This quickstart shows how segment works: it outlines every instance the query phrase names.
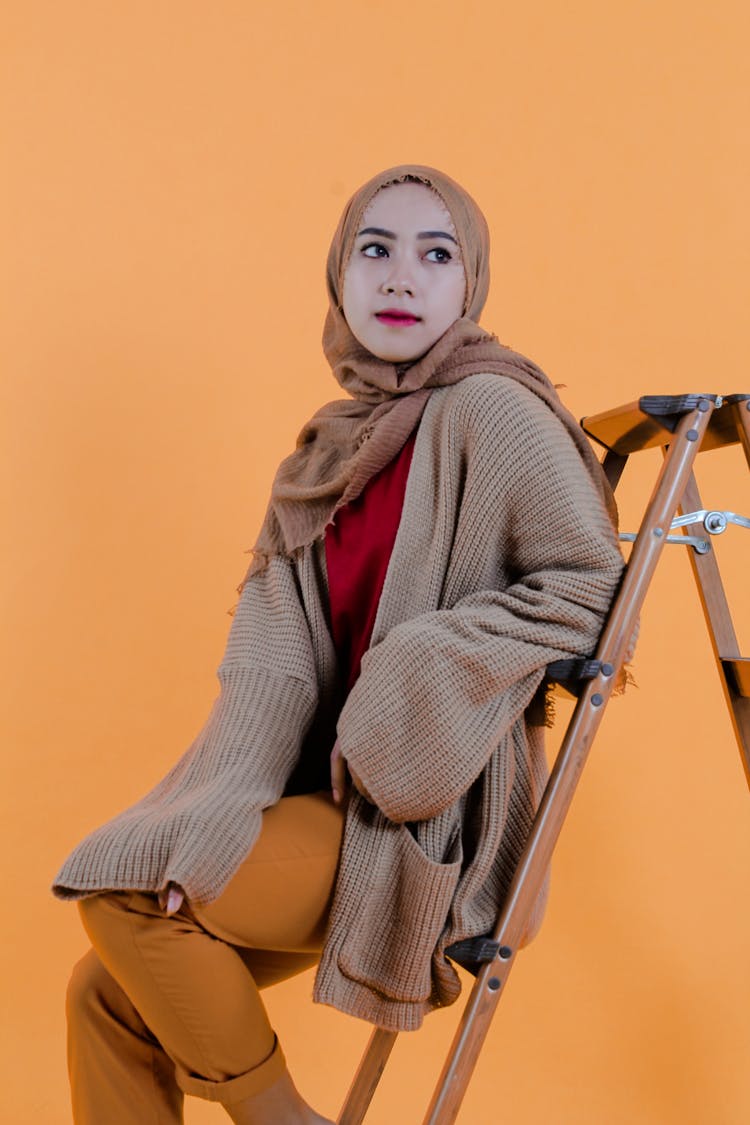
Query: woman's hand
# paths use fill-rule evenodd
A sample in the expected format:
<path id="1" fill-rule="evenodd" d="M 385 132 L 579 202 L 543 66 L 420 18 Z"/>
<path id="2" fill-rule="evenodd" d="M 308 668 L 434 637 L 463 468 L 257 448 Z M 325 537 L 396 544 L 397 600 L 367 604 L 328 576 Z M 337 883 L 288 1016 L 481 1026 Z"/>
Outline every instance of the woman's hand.
<path id="1" fill-rule="evenodd" d="M 158 892 L 158 901 L 160 906 L 168 916 L 179 910 L 184 900 L 184 892 L 176 884 L 168 884 L 168 886 Z"/>
<path id="2" fill-rule="evenodd" d="M 337 738 L 330 756 L 330 773 L 332 793 L 335 804 L 341 804 L 344 798 L 348 782 L 347 767 L 341 751 L 339 740 Z"/>
<path id="3" fill-rule="evenodd" d="M 373 799 L 353 769 L 347 763 L 342 753 L 339 740 L 337 739 L 333 748 L 330 759 L 331 781 L 334 803 L 339 804 L 343 803 L 347 790 L 350 777 L 355 787 L 365 799 L 374 804 Z"/>

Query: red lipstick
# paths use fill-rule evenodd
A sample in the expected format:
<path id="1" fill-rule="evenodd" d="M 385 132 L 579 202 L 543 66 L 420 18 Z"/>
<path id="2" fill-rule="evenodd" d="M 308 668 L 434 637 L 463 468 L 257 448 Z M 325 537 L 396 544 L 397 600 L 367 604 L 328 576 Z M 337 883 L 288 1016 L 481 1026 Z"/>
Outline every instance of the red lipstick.
<path id="1" fill-rule="evenodd" d="M 409 325 L 417 323 L 421 318 L 418 317 L 404 310 L 396 308 L 389 308 L 375 313 L 376 318 L 382 323 L 390 325 Z"/>

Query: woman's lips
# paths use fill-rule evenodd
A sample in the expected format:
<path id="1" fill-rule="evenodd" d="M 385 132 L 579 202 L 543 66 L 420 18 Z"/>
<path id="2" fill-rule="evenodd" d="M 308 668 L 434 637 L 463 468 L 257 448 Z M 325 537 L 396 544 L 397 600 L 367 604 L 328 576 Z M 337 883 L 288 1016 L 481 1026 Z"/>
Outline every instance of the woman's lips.
<path id="1" fill-rule="evenodd" d="M 421 318 L 397 309 L 387 309 L 375 314 L 376 318 L 382 323 L 393 326 L 403 326 L 412 325 L 418 322 Z"/>

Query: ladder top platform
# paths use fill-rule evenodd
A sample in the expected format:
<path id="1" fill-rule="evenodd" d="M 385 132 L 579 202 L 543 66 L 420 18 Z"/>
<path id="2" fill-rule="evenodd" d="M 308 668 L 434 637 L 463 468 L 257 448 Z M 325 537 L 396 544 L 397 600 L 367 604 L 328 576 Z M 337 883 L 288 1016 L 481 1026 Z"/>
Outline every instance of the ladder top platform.
<path id="1" fill-rule="evenodd" d="M 696 409 L 700 400 L 706 399 L 717 404 L 713 412 L 701 448 L 708 451 L 739 441 L 737 410 L 750 410 L 750 394 L 736 394 L 724 396 L 713 394 L 687 394 L 678 396 L 645 396 L 633 403 L 581 419 L 581 426 L 588 435 L 611 452 L 624 456 L 648 448 L 654 448 L 669 444 L 673 432 L 681 417 L 689 411 Z"/>

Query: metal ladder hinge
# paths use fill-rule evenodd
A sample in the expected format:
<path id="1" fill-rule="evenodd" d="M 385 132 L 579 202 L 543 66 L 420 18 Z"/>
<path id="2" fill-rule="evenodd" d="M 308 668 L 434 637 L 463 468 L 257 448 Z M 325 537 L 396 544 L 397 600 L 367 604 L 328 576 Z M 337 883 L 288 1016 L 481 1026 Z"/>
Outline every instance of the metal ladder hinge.
<path id="1" fill-rule="evenodd" d="M 691 525 L 697 523 L 702 523 L 705 530 L 711 537 L 724 533 L 730 523 L 750 530 L 750 519 L 729 511 L 701 509 L 675 518 L 671 521 L 670 530 Z M 693 547 L 697 553 L 702 554 L 708 553 L 711 548 L 709 540 L 698 536 L 687 534 L 667 535 L 665 542 Z M 637 533 L 620 533 L 619 540 L 625 542 L 635 542 L 637 538 Z"/>

